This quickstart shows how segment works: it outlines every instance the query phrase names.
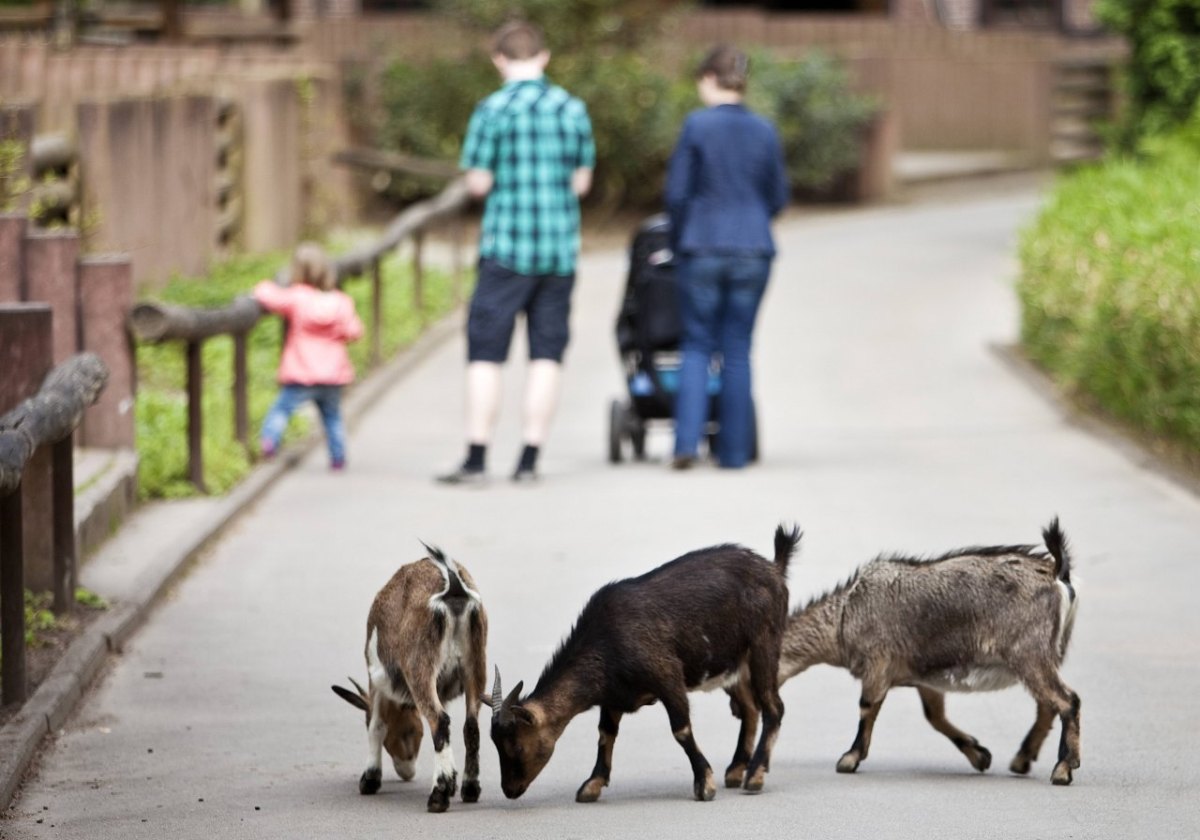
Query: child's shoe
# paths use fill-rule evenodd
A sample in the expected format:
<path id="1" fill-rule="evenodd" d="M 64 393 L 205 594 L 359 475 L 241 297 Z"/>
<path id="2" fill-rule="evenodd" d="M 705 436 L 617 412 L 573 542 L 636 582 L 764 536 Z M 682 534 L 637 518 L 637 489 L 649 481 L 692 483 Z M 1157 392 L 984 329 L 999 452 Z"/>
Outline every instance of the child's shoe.
<path id="1" fill-rule="evenodd" d="M 330 469 L 335 472 L 341 472 L 345 470 L 346 463 L 344 458 L 331 460 Z"/>
<path id="2" fill-rule="evenodd" d="M 273 460 L 277 453 L 277 446 L 275 442 L 267 438 L 260 439 L 260 454 L 261 460 L 269 462 Z"/>

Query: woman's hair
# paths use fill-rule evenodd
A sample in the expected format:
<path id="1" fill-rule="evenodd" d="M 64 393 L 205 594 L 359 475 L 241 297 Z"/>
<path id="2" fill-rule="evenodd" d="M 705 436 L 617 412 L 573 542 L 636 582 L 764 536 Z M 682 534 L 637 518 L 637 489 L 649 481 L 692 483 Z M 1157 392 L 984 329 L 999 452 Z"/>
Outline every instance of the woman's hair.
<path id="1" fill-rule="evenodd" d="M 297 247 L 292 258 L 291 271 L 291 279 L 293 283 L 304 283 L 325 291 L 332 290 L 336 285 L 336 276 L 329 259 L 323 249 L 315 243 L 305 242 Z"/>
<path id="2" fill-rule="evenodd" d="M 522 20 L 513 20 L 502 26 L 493 36 L 492 55 L 501 55 L 510 60 L 521 61 L 531 59 L 543 52 L 545 48 L 542 31 L 535 25 Z"/>
<path id="3" fill-rule="evenodd" d="M 749 67 L 749 58 L 741 49 L 722 43 L 711 50 L 697 68 L 696 75 L 697 80 L 709 75 L 713 76 L 717 84 L 721 89 L 740 92 L 745 92 Z"/>

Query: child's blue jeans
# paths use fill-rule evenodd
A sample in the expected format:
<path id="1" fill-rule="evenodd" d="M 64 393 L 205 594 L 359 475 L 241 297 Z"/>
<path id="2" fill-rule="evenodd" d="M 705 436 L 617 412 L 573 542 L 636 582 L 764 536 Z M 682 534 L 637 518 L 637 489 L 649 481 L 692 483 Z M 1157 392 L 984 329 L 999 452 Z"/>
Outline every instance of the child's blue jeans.
<path id="1" fill-rule="evenodd" d="M 333 464 L 345 463 L 345 429 L 340 410 L 340 404 L 343 385 L 314 385 L 310 386 L 287 384 L 281 387 L 279 395 L 264 419 L 260 437 L 266 442 L 277 448 L 292 415 L 302 404 L 311 400 L 316 403 L 324 428 L 330 459 Z"/>

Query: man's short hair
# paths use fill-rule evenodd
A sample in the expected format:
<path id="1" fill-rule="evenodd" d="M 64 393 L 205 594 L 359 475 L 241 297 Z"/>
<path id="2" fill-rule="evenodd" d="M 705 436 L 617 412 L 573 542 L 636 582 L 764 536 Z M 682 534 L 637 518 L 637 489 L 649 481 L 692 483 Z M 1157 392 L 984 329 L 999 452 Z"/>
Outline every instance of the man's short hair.
<path id="1" fill-rule="evenodd" d="M 697 80 L 709 75 L 714 77 L 719 88 L 732 91 L 745 92 L 749 68 L 749 58 L 742 50 L 727 44 L 720 44 L 711 50 L 697 68 L 696 75 Z"/>
<path id="2" fill-rule="evenodd" d="M 501 27 L 493 37 L 492 55 L 501 55 L 510 60 L 529 60 L 545 50 L 543 32 L 535 25 L 525 21 L 513 20 Z"/>

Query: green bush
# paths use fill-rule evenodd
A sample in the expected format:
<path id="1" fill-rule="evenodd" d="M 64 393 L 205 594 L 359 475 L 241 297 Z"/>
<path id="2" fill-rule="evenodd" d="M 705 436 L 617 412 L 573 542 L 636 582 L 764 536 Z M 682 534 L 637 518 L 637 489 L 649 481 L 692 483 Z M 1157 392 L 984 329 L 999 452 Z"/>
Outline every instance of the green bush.
<path id="1" fill-rule="evenodd" d="M 1200 96 L 1200 0 L 1099 0 L 1095 11 L 1101 21 L 1128 40 L 1130 53 L 1125 75 L 1128 109 L 1122 124 L 1118 127 L 1117 138 L 1127 150 L 1141 138 L 1172 129 L 1187 121 L 1196 109 Z"/>
<path id="2" fill-rule="evenodd" d="M 595 52 L 562 53 L 552 60 L 548 76 L 587 103 L 598 152 L 592 202 L 607 207 L 650 208 L 660 203 L 666 165 L 685 115 L 700 105 L 690 73 L 666 74 L 655 66 L 644 51 L 616 50 L 599 57 Z M 779 60 L 764 52 L 755 57 L 751 75 L 749 104 L 774 120 L 779 127 L 791 177 L 796 188 L 815 190 L 826 188 L 859 162 L 864 129 L 879 107 L 873 99 L 851 93 L 844 68 L 833 58 L 816 52 L 798 60 Z M 408 153 L 457 160 L 473 105 L 497 87 L 500 80 L 486 57 L 478 55 L 462 61 L 436 61 L 422 66 L 396 60 L 385 70 L 380 88 L 383 117 L 378 143 L 383 147 Z M 403 197 L 413 197 L 429 187 L 405 183 L 399 188 Z"/>
<path id="3" fill-rule="evenodd" d="M 864 131 L 880 107 L 874 98 L 853 93 L 844 67 L 832 56 L 814 50 L 798 60 L 776 60 L 765 54 L 756 55 L 752 66 L 748 103 L 773 120 L 778 128 L 793 189 L 819 190 L 829 187 L 840 176 L 854 169 L 860 161 Z"/>
<path id="4" fill-rule="evenodd" d="M 186 377 L 183 345 L 177 341 L 158 345 L 142 344 L 137 347 L 138 389 L 136 408 L 136 443 L 139 456 L 139 491 L 143 498 L 178 498 L 196 494 L 188 478 Z M 251 457 L 233 437 L 233 340 L 227 336 L 204 341 L 201 358 L 204 371 L 203 418 L 204 477 L 211 493 L 224 493 L 241 480 L 251 467 Z M 153 298 L 187 306 L 214 307 L 225 305 L 237 295 L 248 293 L 256 282 L 272 275 L 287 258 L 283 253 L 233 259 L 216 267 L 206 279 L 177 279 Z M 247 344 L 250 427 L 253 438 L 277 392 L 275 377 L 281 345 L 282 329 L 278 318 L 263 318 L 249 334 Z M 412 305 L 412 273 L 394 257 L 383 262 L 383 302 L 381 348 L 385 358 L 420 335 L 424 320 Z M 436 318 L 454 306 L 454 291 L 448 275 L 426 269 L 424 289 L 427 318 Z M 359 313 L 370 330 L 370 283 L 359 279 L 349 281 L 345 289 L 355 300 Z M 350 356 L 361 378 L 369 366 L 369 335 L 350 346 Z M 287 440 L 305 434 L 309 429 L 302 413 L 294 416 Z"/>
<path id="5" fill-rule="evenodd" d="M 1022 310 L 1022 339 L 1029 354 L 1067 386 L 1090 395 L 1106 410 L 1154 435 L 1172 439 L 1200 452 L 1200 262 L 1200 118 L 1181 131 L 1142 144 L 1139 157 L 1116 157 L 1100 166 L 1077 172 L 1061 182 L 1033 226 L 1024 232 L 1021 245 L 1021 275 L 1018 286 Z"/>

